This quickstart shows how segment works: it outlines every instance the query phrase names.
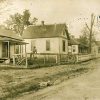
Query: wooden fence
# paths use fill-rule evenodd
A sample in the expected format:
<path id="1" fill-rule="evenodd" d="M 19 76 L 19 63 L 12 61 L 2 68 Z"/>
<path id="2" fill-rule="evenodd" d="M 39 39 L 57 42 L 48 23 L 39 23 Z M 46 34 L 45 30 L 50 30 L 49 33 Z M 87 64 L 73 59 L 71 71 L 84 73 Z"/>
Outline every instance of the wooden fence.
<path id="1" fill-rule="evenodd" d="M 92 59 L 94 58 L 94 56 L 90 54 L 86 54 L 84 55 L 76 55 L 77 57 L 77 62 L 80 62 Z"/>
<path id="2" fill-rule="evenodd" d="M 34 65 L 39 64 L 37 65 L 45 64 L 43 65 L 48 64 L 55 64 L 70 63 L 75 63 L 85 61 L 96 58 L 100 57 L 100 53 L 98 56 L 90 54 L 86 54 L 82 55 L 84 54 L 75 55 L 61 54 L 42 54 L 36 53 L 38 54 L 25 53 L 27 54 L 14 54 L 13 57 L 13 64 L 16 65 L 16 64 L 19 65 L 23 64 L 27 66 L 26 67 L 29 65 Z"/>

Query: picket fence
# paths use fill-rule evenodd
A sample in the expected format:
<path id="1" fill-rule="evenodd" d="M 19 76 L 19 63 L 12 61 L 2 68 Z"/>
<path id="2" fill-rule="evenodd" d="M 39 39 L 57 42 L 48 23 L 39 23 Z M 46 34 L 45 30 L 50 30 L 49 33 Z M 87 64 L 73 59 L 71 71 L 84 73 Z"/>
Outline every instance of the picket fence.
<path id="1" fill-rule="evenodd" d="M 74 63 L 81 62 L 89 60 L 100 57 L 100 54 L 96 55 L 90 54 L 79 54 L 75 55 L 61 54 L 41 54 L 39 53 L 35 54 L 28 53 L 24 54 L 14 54 L 13 57 L 13 63 L 14 65 L 18 65 L 25 64 L 27 68 L 28 65 L 32 65 L 33 63 L 33 65 L 37 64 L 41 65 L 42 64 L 46 65 L 44 64 L 59 64 Z"/>

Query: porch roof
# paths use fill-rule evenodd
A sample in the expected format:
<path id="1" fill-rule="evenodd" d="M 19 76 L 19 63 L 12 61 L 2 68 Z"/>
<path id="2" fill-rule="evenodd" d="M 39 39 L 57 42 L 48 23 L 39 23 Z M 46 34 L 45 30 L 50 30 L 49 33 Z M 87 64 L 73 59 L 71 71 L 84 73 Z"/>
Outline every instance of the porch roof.
<path id="1" fill-rule="evenodd" d="M 20 35 L 16 34 L 13 30 L 7 29 L 4 27 L 0 27 L 0 37 L 6 37 L 19 40 L 23 40 L 23 39 Z"/>
<path id="2" fill-rule="evenodd" d="M 79 41 L 79 39 L 73 38 L 71 38 L 68 42 L 69 45 L 79 45 L 79 47 L 83 47 L 84 48 L 85 47 L 86 48 L 90 47 L 86 44 L 84 44 Z"/>
<path id="3" fill-rule="evenodd" d="M 0 41 L 4 42 L 8 42 L 8 41 L 12 44 L 20 45 L 29 44 L 23 41 L 10 38 L 4 37 L 0 37 Z"/>

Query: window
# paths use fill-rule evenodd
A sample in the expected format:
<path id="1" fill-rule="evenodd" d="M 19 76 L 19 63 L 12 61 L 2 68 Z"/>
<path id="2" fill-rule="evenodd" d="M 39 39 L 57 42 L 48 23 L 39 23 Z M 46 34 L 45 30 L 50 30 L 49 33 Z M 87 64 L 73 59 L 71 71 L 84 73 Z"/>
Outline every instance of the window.
<path id="1" fill-rule="evenodd" d="M 64 39 L 62 42 L 62 49 L 64 53 L 65 51 L 66 47 L 65 49 L 66 45 L 65 47 L 66 43 Z"/>
<path id="2" fill-rule="evenodd" d="M 73 52 L 75 52 L 75 49 L 73 49 Z"/>
<path id="3" fill-rule="evenodd" d="M 36 41 L 35 40 L 31 40 L 31 51 L 33 51 L 33 50 L 36 45 Z"/>
<path id="4" fill-rule="evenodd" d="M 19 45 L 16 45 L 15 48 L 15 52 L 16 54 L 20 53 L 19 50 Z"/>
<path id="5" fill-rule="evenodd" d="M 50 40 L 46 40 L 46 51 L 50 51 Z"/>
<path id="6" fill-rule="evenodd" d="M 73 46 L 73 52 L 76 52 L 76 48 L 77 47 Z"/>
<path id="7" fill-rule="evenodd" d="M 100 47 L 98 47 L 98 53 L 100 53 Z"/>

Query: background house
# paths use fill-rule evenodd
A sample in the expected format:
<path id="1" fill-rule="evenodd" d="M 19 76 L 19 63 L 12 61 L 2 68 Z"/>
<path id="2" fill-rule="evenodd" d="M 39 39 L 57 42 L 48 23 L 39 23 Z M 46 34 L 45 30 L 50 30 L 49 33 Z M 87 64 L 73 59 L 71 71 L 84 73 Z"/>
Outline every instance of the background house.
<path id="1" fill-rule="evenodd" d="M 97 50 L 99 54 L 100 52 L 100 41 L 95 41 L 96 46 L 97 44 Z"/>
<path id="2" fill-rule="evenodd" d="M 35 46 L 37 50 L 37 53 L 52 54 L 68 54 L 68 36 L 69 36 L 66 25 L 64 24 L 59 24 L 45 25 L 43 21 L 42 24 L 37 26 L 30 26 L 27 28 L 25 30 L 22 37 L 24 38 L 25 42 L 29 43 L 28 45 L 27 43 L 26 50 L 28 52 L 32 52 L 32 51 L 34 47 Z"/>
<path id="3" fill-rule="evenodd" d="M 74 38 L 70 38 L 70 40 L 68 42 L 68 46 L 69 52 L 68 50 L 69 54 L 78 54 L 79 52 L 79 42 Z"/>
<path id="4" fill-rule="evenodd" d="M 73 37 L 71 37 L 68 42 L 69 52 L 71 54 L 87 54 L 89 49 L 88 45 L 86 43 L 85 45 L 79 42 L 79 40 Z"/>
<path id="5" fill-rule="evenodd" d="M 100 41 L 94 41 L 92 44 L 92 51 L 91 51 L 94 56 L 99 57 L 100 57 Z"/>

